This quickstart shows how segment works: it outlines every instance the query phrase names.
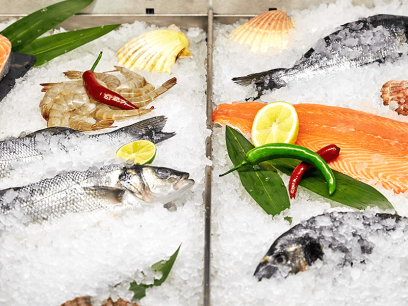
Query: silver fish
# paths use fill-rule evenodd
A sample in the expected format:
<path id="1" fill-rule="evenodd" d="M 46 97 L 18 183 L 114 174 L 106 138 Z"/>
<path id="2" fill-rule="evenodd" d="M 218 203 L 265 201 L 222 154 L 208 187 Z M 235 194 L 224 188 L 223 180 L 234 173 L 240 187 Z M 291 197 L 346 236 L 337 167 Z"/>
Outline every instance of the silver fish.
<path id="1" fill-rule="evenodd" d="M 123 165 L 110 165 L 95 170 L 64 172 L 50 179 L 46 179 L 22 187 L 5 189 L 0 191 L 0 214 L 8 214 L 14 210 L 19 210 L 25 215 L 28 222 L 39 222 L 54 219 L 62 216 L 69 212 L 86 212 L 131 207 L 141 202 L 146 203 L 166 203 L 178 197 L 194 185 L 194 180 L 189 179 L 189 174 L 168 168 L 136 165 L 129 166 Z"/>
<path id="2" fill-rule="evenodd" d="M 255 84 L 258 96 L 254 98 L 247 98 L 256 100 L 261 97 L 265 90 L 273 90 L 286 86 L 289 82 L 305 78 L 310 78 L 318 74 L 324 74 L 346 69 L 352 67 L 357 67 L 376 62 L 382 62 L 387 61 L 392 62 L 399 58 L 401 54 L 401 46 L 407 42 L 407 37 L 408 17 L 403 16 L 385 15 L 376 15 L 367 18 L 363 18 L 357 21 L 342 25 L 339 30 L 317 41 L 315 45 L 303 55 L 301 59 L 291 68 L 278 68 L 263 72 L 252 74 L 242 77 L 233 78 L 232 80 L 241 85 L 246 85 Z"/>
<path id="3" fill-rule="evenodd" d="M 157 143 L 167 139 L 175 135 L 175 133 L 167 133 L 162 131 L 167 120 L 164 116 L 159 116 L 144 120 L 128 126 L 107 133 L 95 134 L 91 134 L 64 127 L 56 127 L 48 128 L 34 132 L 25 136 L 11 139 L 0 142 L 0 177 L 6 177 L 13 169 L 16 164 L 26 163 L 35 160 L 43 160 L 52 155 L 52 151 L 50 147 L 55 145 L 57 150 L 68 151 L 71 142 L 77 139 L 87 139 L 90 141 L 101 141 L 105 144 L 111 146 L 119 147 L 129 142 L 144 139 Z M 75 148 L 76 154 L 80 154 L 81 147 Z"/>
<path id="4" fill-rule="evenodd" d="M 363 263 L 367 260 L 367 256 L 372 253 L 375 246 L 374 240 L 381 236 L 386 236 L 397 230 L 408 231 L 408 219 L 397 215 L 385 214 L 373 214 L 366 212 L 349 212 L 345 213 L 333 212 L 313 217 L 293 227 L 288 231 L 277 238 L 259 264 L 256 269 L 254 275 L 259 281 L 265 278 L 269 279 L 273 276 L 278 275 L 285 277 L 289 274 L 295 274 L 301 271 L 305 271 L 318 260 L 325 261 L 325 253 L 333 252 L 340 252 L 344 255 L 339 257 L 340 262 L 336 262 L 339 266 L 350 265 L 354 263 Z"/>

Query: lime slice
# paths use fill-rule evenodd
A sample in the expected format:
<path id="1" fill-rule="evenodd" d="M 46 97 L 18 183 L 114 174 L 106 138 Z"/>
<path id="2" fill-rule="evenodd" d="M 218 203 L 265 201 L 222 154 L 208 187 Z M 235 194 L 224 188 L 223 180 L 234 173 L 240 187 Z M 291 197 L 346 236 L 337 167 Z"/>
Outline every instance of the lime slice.
<path id="1" fill-rule="evenodd" d="M 299 120 L 295 109 L 291 104 L 281 101 L 277 101 L 269 104 L 260 109 L 256 115 L 252 127 L 251 136 L 255 147 L 270 143 L 287 143 L 294 144 L 297 138 L 299 129 Z"/>
<path id="2" fill-rule="evenodd" d="M 135 164 L 150 164 L 154 160 L 156 153 L 156 147 L 154 143 L 150 141 L 146 140 L 139 140 L 127 144 L 123 146 L 116 152 L 116 156 L 126 159 L 133 159 Z"/>

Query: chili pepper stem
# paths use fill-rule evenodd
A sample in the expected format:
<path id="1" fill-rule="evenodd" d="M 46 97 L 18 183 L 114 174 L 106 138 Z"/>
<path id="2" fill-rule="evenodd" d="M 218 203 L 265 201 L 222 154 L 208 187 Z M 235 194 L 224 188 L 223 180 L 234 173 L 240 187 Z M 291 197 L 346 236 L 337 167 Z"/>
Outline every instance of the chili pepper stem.
<path id="1" fill-rule="evenodd" d="M 224 173 L 218 176 L 221 177 L 230 173 L 236 170 L 249 163 L 249 162 L 245 160 L 240 164 L 238 165 Z"/>
<path id="2" fill-rule="evenodd" d="M 90 70 L 93 71 L 94 71 L 94 70 L 99 62 L 101 58 L 103 52 L 101 51 L 97 59 Z"/>

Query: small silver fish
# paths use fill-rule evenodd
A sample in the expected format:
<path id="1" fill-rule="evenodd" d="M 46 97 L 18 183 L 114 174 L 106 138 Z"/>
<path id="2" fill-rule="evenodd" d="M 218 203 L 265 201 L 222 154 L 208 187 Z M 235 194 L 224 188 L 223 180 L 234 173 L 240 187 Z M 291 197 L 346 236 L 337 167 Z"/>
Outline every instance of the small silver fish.
<path id="1" fill-rule="evenodd" d="M 373 214 L 366 212 L 349 212 L 345 213 L 333 212 L 313 217 L 293 227 L 276 239 L 255 270 L 254 276 L 260 281 L 264 278 L 268 279 L 279 274 L 284 277 L 290 274 L 295 274 L 301 271 L 305 271 L 319 259 L 324 262 L 325 251 L 341 252 L 343 255 L 338 263 L 339 266 L 350 265 L 354 263 L 364 263 L 367 258 L 367 255 L 372 253 L 375 245 L 373 242 L 379 235 L 385 236 L 398 229 L 404 232 L 408 231 L 408 219 L 397 215 L 385 214 Z"/>
<path id="2" fill-rule="evenodd" d="M 303 55 L 301 59 L 291 68 L 278 68 L 267 71 L 251 74 L 247 76 L 233 78 L 232 80 L 241 85 L 246 85 L 255 84 L 258 96 L 254 98 L 249 98 L 246 100 L 255 100 L 261 97 L 266 90 L 274 90 L 286 86 L 289 82 L 312 77 L 319 74 L 331 73 L 337 71 L 369 64 L 377 62 L 382 62 L 386 61 L 393 62 L 399 58 L 401 54 L 401 45 L 407 42 L 407 35 L 408 17 L 382 14 L 359 19 L 359 20 L 342 25 L 339 30 L 317 41 L 317 43 Z"/>
<path id="3" fill-rule="evenodd" d="M 33 222 L 39 222 L 60 217 L 69 212 L 87 212 L 99 210 L 109 210 L 120 208 L 132 207 L 141 201 L 147 203 L 157 202 L 162 203 L 168 203 L 181 195 L 194 185 L 194 180 L 188 179 L 190 174 L 167 168 L 137 165 L 128 166 L 120 165 L 110 165 L 95 170 L 64 172 L 50 179 L 46 179 L 23 187 L 5 189 L 0 191 L 0 214 L 8 214 L 13 210 L 19 210 Z"/>
<path id="4" fill-rule="evenodd" d="M 52 151 L 51 146 L 55 146 L 58 148 L 52 148 L 64 152 L 68 151 L 67 147 L 70 147 L 70 142 L 77 139 L 86 139 L 89 141 L 98 141 L 110 146 L 119 147 L 129 142 L 144 139 L 157 143 L 165 140 L 175 135 L 175 133 L 167 133 L 162 131 L 167 120 L 165 116 L 159 116 L 150 118 L 122 128 L 107 133 L 95 134 L 90 134 L 72 129 L 63 127 L 55 127 L 43 129 L 22 137 L 6 140 L 0 142 L 0 178 L 5 177 L 13 170 L 13 166 L 17 164 L 30 162 L 34 160 L 42 160 L 46 161 L 47 157 L 52 157 Z M 81 154 L 81 147 L 75 148 L 75 154 Z"/>

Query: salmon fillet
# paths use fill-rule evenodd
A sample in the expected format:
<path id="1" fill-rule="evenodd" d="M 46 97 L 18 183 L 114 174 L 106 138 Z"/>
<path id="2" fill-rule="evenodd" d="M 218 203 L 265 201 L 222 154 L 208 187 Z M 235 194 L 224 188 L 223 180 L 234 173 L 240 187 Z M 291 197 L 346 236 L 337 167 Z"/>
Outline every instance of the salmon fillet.
<path id="1" fill-rule="evenodd" d="M 7 38 L 2 35 L 0 35 L 0 80 L 8 73 L 9 69 L 10 60 L 11 48 L 11 43 Z"/>
<path id="2" fill-rule="evenodd" d="M 341 148 L 340 156 L 334 161 L 329 163 L 330 168 L 348 175 L 356 179 L 373 184 L 380 183 L 383 187 L 396 193 L 402 193 L 408 191 L 408 123 L 402 122 L 363 112 L 345 108 L 311 104 L 299 104 L 294 106 L 297 112 L 299 120 L 299 132 L 296 144 L 316 151 L 325 146 L 333 143 Z M 251 131 L 252 123 L 257 111 L 266 104 L 255 102 L 248 102 L 246 103 L 220 104 L 213 113 L 213 121 L 225 125 L 229 125 L 239 130 L 244 134 Z"/>

